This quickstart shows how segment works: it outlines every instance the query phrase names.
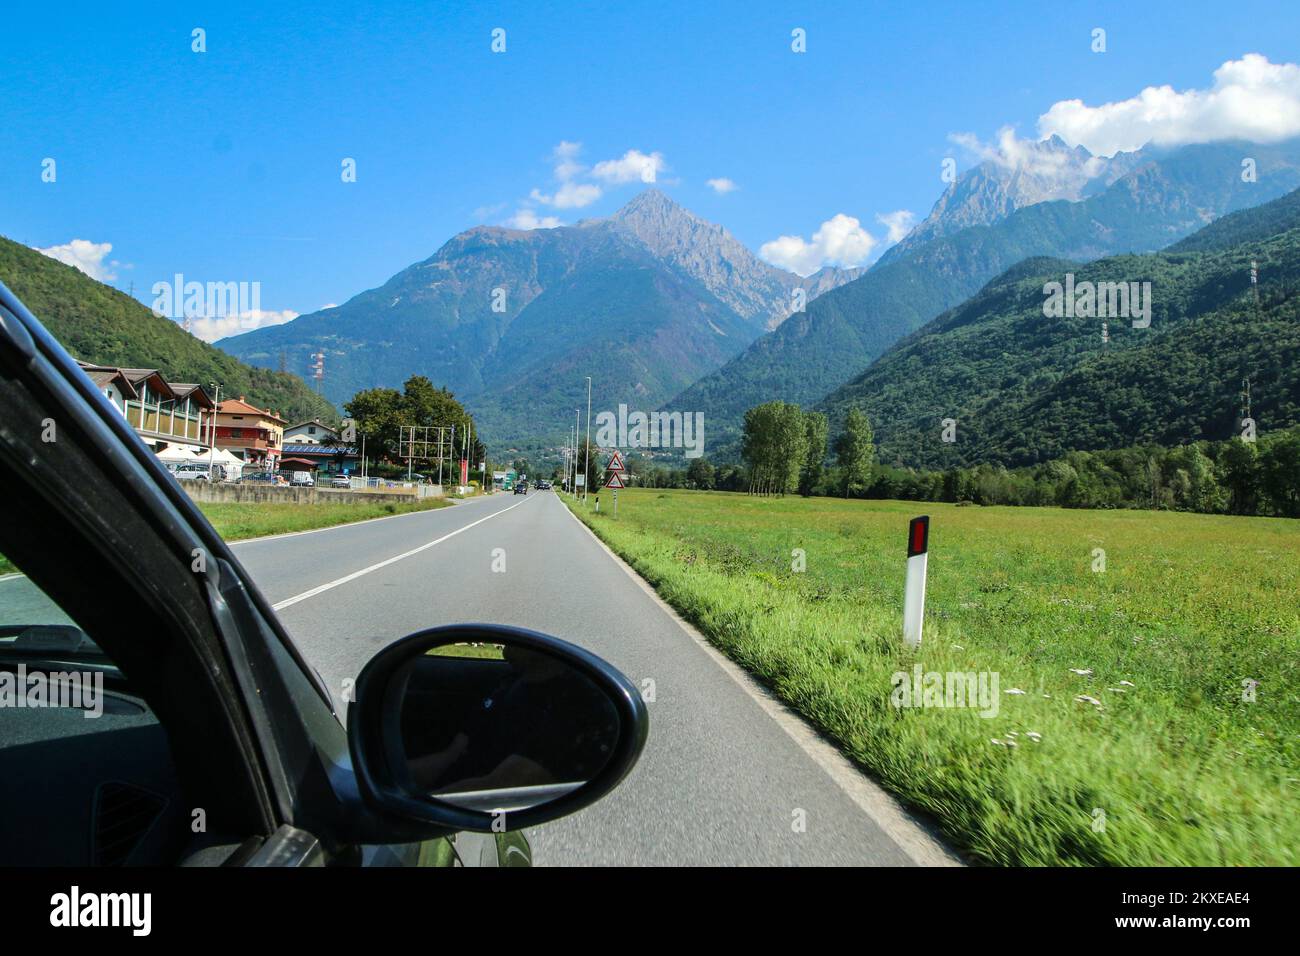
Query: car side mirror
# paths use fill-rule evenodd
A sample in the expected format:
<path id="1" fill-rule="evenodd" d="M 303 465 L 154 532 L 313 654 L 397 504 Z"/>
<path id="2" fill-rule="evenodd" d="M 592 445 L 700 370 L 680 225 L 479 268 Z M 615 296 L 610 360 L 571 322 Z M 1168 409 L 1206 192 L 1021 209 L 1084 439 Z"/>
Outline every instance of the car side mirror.
<path id="1" fill-rule="evenodd" d="M 648 733 L 648 713 L 639 693 L 626 677 L 598 657 L 574 645 L 540 633 L 508 626 L 469 624 L 424 630 L 394 643 L 374 657 L 359 674 L 348 716 L 349 748 L 362 793 L 373 808 L 421 824 L 456 830 L 499 832 L 533 826 L 571 813 L 603 797 L 623 779 L 640 755 Z"/>

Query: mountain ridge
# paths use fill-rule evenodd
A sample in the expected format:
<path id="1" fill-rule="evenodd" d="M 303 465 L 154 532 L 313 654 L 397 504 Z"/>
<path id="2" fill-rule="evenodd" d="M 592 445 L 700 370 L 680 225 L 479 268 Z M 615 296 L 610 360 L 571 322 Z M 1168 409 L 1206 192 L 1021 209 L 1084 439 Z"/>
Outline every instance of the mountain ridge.
<path id="1" fill-rule="evenodd" d="M 1240 179 L 1243 144 L 1233 142 L 1198 145 L 1151 153 L 1102 190 L 1078 202 L 1054 200 L 1023 206 L 995 224 L 970 226 L 914 247 L 910 252 L 878 262 L 867 274 L 812 301 L 804 314 L 793 317 L 673 399 L 665 407 L 703 412 L 721 457 L 733 457 L 745 409 L 774 398 L 810 406 L 859 375 L 889 347 L 936 316 L 973 296 L 990 280 L 1024 259 L 1043 255 L 1086 262 L 1122 251 L 1155 251 L 1206 225 L 1216 215 L 1264 202 L 1300 186 L 1300 140 L 1272 146 L 1249 145 L 1261 175 L 1253 184 Z"/>

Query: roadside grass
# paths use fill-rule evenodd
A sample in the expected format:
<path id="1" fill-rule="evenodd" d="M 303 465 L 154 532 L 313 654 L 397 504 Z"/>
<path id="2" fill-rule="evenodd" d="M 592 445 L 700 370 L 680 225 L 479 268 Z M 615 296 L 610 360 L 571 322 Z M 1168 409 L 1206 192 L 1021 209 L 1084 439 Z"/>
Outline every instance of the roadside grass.
<path id="1" fill-rule="evenodd" d="M 440 498 L 427 498 L 418 502 L 330 503 L 310 504 L 253 502 L 198 503 L 199 508 L 225 540 L 232 541 L 253 537 L 316 529 L 392 515 L 421 511 L 450 506 L 449 502 Z"/>
<path id="2" fill-rule="evenodd" d="M 630 489 L 622 492 L 617 520 L 565 502 L 715 645 L 771 687 L 884 785 L 937 819 L 950 838 L 980 862 L 1002 865 L 1297 865 L 1300 851 L 1300 521 L 1153 512 L 961 507 L 934 503 L 755 498 L 736 494 Z M 894 672 L 910 674 L 915 663 L 928 672 L 995 672 L 999 675 L 998 716 L 982 718 L 976 709 L 898 708 L 890 704 Z M 929 585 L 923 647 L 912 653 L 900 639 L 907 520 L 919 513 L 931 513 Z M 1095 548 L 1105 549 L 1106 571 L 1093 572 Z M 806 551 L 806 571 L 792 571 L 796 548 Z M 1247 680 L 1259 681 L 1253 702 L 1243 699 Z"/>
<path id="3" fill-rule="evenodd" d="M 231 541 L 290 532 L 312 530 L 381 517 L 450 506 L 450 502 L 441 498 L 427 498 L 421 501 L 408 503 L 386 502 L 308 504 L 259 502 L 196 503 L 224 540 Z M 20 570 L 0 554 L 0 575 Z"/>

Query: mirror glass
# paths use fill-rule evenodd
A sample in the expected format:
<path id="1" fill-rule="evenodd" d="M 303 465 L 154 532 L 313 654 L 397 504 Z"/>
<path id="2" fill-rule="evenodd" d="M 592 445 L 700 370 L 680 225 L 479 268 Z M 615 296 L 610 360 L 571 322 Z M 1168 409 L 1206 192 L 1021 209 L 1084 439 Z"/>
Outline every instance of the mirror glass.
<path id="1" fill-rule="evenodd" d="M 566 660 L 538 650 L 502 643 L 458 643 L 438 646 L 418 656 L 406 665 L 400 711 L 400 728 L 409 785 L 418 792 L 462 808 L 488 812 L 520 810 L 551 802 L 577 789 L 598 774 L 610 760 L 620 737 L 619 711 L 604 689 Z"/>

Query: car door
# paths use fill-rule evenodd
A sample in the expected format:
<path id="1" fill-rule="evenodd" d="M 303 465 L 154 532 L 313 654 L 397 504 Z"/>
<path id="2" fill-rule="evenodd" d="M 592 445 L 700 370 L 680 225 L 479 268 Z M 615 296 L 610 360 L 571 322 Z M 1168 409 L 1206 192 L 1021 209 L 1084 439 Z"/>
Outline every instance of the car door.
<path id="1" fill-rule="evenodd" d="M 18 660 L 90 669 L 93 647 L 94 667 L 113 675 L 105 696 L 117 691 L 117 707 L 132 706 L 153 733 L 151 765 L 133 769 L 123 760 L 106 759 L 101 775 L 67 796 L 65 813 L 43 812 L 36 790 L 12 799 L 0 827 L 25 828 L 38 847 L 42 826 L 52 835 L 62 827 L 88 846 L 107 784 L 118 781 L 167 803 L 169 815 L 153 832 L 174 862 L 294 865 L 342 863 L 455 863 L 456 855 L 433 846 L 389 841 L 367 818 L 350 771 L 347 742 L 328 693 L 226 547 L 177 484 L 62 350 L 0 284 L 0 491 L 7 501 L 0 520 L 0 552 L 23 573 L 0 590 L 0 643 L 8 626 L 11 633 L 7 674 L 18 674 Z M 67 776 L 84 734 L 55 729 L 52 718 L 24 731 L 10 724 L 10 738 L 25 733 L 45 746 L 16 751 L 0 722 L 0 755 Z M 82 635 L 53 645 L 59 627 Z M 390 845 L 367 852 L 367 835 Z M 96 862 L 73 853 L 53 862 Z"/>

